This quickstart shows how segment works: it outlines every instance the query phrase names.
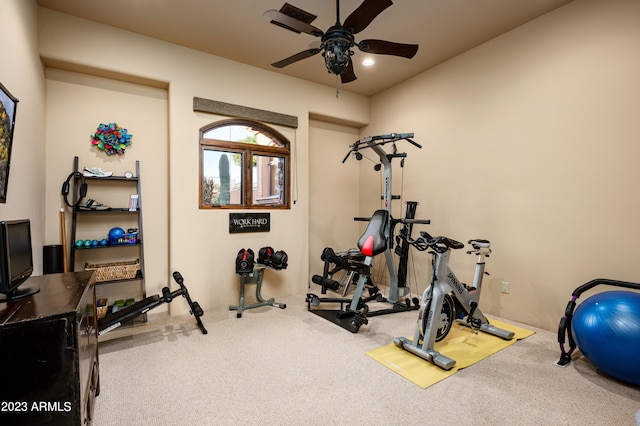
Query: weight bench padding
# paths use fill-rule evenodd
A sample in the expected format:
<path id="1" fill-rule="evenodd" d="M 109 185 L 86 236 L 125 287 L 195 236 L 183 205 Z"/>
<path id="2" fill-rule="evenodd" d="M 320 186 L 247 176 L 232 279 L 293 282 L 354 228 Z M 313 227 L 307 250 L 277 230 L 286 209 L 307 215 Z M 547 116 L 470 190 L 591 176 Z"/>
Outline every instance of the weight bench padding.
<path id="1" fill-rule="evenodd" d="M 376 210 L 370 220 L 368 226 L 364 233 L 360 238 L 358 242 L 358 246 L 360 250 L 365 256 L 372 257 L 384 252 L 387 247 L 387 243 L 385 233 L 388 222 L 388 210 Z"/>
<path id="2" fill-rule="evenodd" d="M 163 303 L 162 298 L 158 295 L 154 295 L 141 300 L 114 313 L 108 315 L 103 318 L 98 320 L 98 329 L 100 333 L 114 325 L 119 323 L 121 324 L 134 318 Z"/>

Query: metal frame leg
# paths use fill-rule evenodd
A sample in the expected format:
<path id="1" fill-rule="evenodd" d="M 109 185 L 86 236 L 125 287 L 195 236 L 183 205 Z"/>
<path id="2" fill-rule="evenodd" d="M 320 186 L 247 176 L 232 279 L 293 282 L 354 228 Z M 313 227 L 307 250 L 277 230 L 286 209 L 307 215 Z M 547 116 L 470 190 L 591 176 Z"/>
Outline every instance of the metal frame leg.
<path id="1" fill-rule="evenodd" d="M 264 272 L 267 267 L 265 265 L 257 264 L 251 274 L 240 274 L 240 299 L 238 305 L 230 305 L 228 310 L 237 310 L 237 318 L 241 318 L 243 311 L 264 306 L 273 306 L 282 309 L 286 309 L 286 304 L 278 302 L 276 302 L 274 298 L 265 299 L 261 294 L 261 289 Z M 245 304 L 245 284 L 256 284 L 256 295 L 257 303 Z"/>

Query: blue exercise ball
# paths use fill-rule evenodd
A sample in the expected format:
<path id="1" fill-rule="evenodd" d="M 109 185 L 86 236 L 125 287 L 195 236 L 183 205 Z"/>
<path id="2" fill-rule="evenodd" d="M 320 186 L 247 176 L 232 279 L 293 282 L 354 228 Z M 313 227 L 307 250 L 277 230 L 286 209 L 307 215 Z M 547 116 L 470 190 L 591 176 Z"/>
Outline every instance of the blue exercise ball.
<path id="1" fill-rule="evenodd" d="M 640 386 L 640 319 L 640 294 L 627 291 L 610 291 L 593 295 L 581 303 L 574 312 L 572 323 L 572 332 L 577 346 L 588 361 L 601 371 L 619 380 Z"/>
<path id="2" fill-rule="evenodd" d="M 125 235 L 125 230 L 119 227 L 114 227 L 109 231 L 108 235 L 109 239 L 112 244 L 116 242 Z"/>

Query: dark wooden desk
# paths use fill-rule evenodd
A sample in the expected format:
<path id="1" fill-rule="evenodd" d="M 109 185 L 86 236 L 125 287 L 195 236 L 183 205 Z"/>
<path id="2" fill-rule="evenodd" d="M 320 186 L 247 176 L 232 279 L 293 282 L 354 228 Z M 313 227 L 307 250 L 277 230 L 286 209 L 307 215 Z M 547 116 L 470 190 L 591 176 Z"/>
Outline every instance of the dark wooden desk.
<path id="1" fill-rule="evenodd" d="M 91 423 L 94 398 L 99 392 L 99 371 L 97 333 L 95 309 L 95 280 L 91 271 L 84 271 L 31 277 L 24 285 L 39 286 L 41 291 L 30 296 L 0 304 L 0 424 L 21 425 L 82 425 Z"/>

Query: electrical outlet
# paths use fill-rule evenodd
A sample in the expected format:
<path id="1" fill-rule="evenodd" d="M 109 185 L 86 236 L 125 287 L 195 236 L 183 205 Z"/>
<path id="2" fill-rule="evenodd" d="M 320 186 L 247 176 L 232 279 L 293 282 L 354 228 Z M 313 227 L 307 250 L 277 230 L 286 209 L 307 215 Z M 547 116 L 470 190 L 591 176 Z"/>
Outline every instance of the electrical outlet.
<path id="1" fill-rule="evenodd" d="M 509 293 L 510 285 L 510 283 L 506 281 L 502 281 L 501 288 L 502 293 L 507 294 Z"/>

